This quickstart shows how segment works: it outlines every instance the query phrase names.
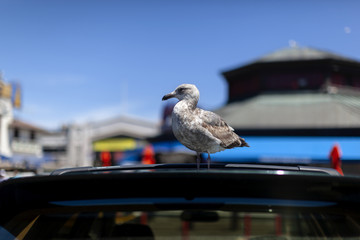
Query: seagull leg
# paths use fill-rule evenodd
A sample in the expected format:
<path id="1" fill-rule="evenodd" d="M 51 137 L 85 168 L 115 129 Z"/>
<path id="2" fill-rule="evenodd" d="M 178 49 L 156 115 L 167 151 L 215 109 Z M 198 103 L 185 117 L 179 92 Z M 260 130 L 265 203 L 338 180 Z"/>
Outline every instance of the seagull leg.
<path id="1" fill-rule="evenodd" d="M 208 153 L 207 151 L 208 155 L 207 161 L 208 165 L 208 169 L 210 169 L 210 162 L 211 160 L 209 151 Z"/>
<path id="2" fill-rule="evenodd" d="M 197 161 L 196 159 L 197 163 L 197 170 L 201 169 L 200 168 L 200 161 L 201 159 L 200 154 L 201 153 L 197 152 Z"/>

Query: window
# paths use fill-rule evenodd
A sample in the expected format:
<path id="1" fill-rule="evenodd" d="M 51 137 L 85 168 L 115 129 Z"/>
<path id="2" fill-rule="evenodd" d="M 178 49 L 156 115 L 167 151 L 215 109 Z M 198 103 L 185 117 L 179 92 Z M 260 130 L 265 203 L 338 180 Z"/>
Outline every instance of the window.
<path id="1" fill-rule="evenodd" d="M 266 212 L 239 211 L 203 210 L 184 210 L 142 211 L 126 211 L 112 210 L 108 211 L 82 212 L 52 212 L 31 216 L 26 214 L 16 220 L 24 227 L 20 234 L 12 229 L 12 233 L 18 236 L 24 236 L 24 239 L 67 239 L 116 239 L 122 237 L 126 239 L 233 239 L 297 239 L 334 238 L 351 239 L 359 237 L 359 227 L 355 218 L 347 215 L 328 213 L 294 211 Z"/>
<path id="2" fill-rule="evenodd" d="M 33 130 L 31 130 L 30 133 L 30 140 L 36 140 L 36 132 Z"/>
<path id="3" fill-rule="evenodd" d="M 14 128 L 13 131 L 13 138 L 18 139 L 20 136 L 20 130 L 18 128 Z"/>

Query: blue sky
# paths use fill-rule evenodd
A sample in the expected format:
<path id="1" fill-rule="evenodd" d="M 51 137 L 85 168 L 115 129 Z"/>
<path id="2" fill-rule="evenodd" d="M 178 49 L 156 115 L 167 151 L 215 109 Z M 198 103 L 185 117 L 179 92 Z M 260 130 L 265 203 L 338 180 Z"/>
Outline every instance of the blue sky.
<path id="1" fill-rule="evenodd" d="M 289 1 L 271 1 L 209 0 L 205 1 L 187 0 L 177 1 L 138 0 L 0 0 L 0 68 L 6 81 L 19 81 L 23 92 L 23 108 L 15 113 L 16 117 L 44 128 L 55 129 L 64 124 L 109 118 L 125 114 L 155 121 L 159 121 L 164 103 L 160 98 L 181 83 L 195 83 L 201 92 L 200 105 L 206 109 L 215 109 L 225 104 L 227 97 L 227 83 L 221 75 L 222 71 L 245 64 L 263 55 L 289 46 L 289 42 L 296 42 L 299 47 L 312 47 L 329 51 L 360 60 L 360 1 Z"/>

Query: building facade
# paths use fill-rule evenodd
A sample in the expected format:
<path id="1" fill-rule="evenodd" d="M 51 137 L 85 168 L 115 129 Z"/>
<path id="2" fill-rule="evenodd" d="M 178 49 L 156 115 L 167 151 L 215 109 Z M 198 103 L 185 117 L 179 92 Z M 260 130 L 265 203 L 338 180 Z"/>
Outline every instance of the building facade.
<path id="1" fill-rule="evenodd" d="M 11 155 L 10 159 L 12 167 L 22 169 L 29 169 L 34 170 L 40 167 L 46 160 L 43 153 L 43 148 L 41 143 L 41 139 L 49 133 L 46 130 L 25 122 L 18 119 L 14 119 L 8 126 L 9 133 L 9 137 L 7 140 L 10 144 Z"/>
<path id="2" fill-rule="evenodd" d="M 293 135 L 306 135 L 318 132 L 324 134 L 353 134 L 360 135 L 360 132 L 355 132 L 360 129 L 360 62 L 327 52 L 309 48 L 287 48 L 265 56 L 249 64 L 224 72 L 223 74 L 228 84 L 228 103 L 216 111 L 227 120 L 229 124 L 238 130 L 255 134 L 259 131 L 262 135 L 267 132 L 271 134 L 284 132 Z"/>
<path id="3" fill-rule="evenodd" d="M 264 56 L 251 63 L 223 72 L 225 78 L 228 85 L 228 103 L 215 111 L 220 115 L 232 126 L 239 135 L 246 136 L 251 148 L 244 151 L 238 149 L 216 154 L 214 156 L 223 161 L 233 161 L 237 160 L 248 161 L 303 164 L 321 164 L 325 166 L 330 166 L 329 156 L 332 148 L 338 145 L 342 150 L 342 159 L 344 164 L 345 172 L 359 174 L 360 152 L 360 122 L 360 61 L 348 58 L 325 51 L 309 48 L 286 48 Z"/>
<path id="4" fill-rule="evenodd" d="M 14 122 L 13 109 L 21 107 L 21 96 L 20 85 L 16 83 L 8 83 L 4 81 L 3 77 L 0 71 L 0 166 L 6 165 L 10 165 L 8 161 L 13 158 L 13 150 L 11 126 Z M 19 144 L 15 143 L 15 149 L 21 149 L 21 143 Z"/>
<path id="5" fill-rule="evenodd" d="M 9 140 L 9 126 L 13 120 L 13 113 L 11 101 L 8 99 L 0 98 L 0 149 L 1 159 L 7 159 L 11 157 L 12 153 Z"/>
<path id="6" fill-rule="evenodd" d="M 42 144 L 45 155 L 52 159 L 51 163 L 46 167 L 52 169 L 68 167 L 95 166 L 104 166 L 128 164 L 133 164 L 138 163 L 141 156 L 141 152 L 147 144 L 146 138 L 151 137 L 158 134 L 160 126 L 156 123 L 137 118 L 124 116 L 114 118 L 95 122 L 91 122 L 80 124 L 72 124 L 65 126 L 59 131 L 53 132 L 42 138 Z M 129 160 L 129 155 L 135 158 Z"/>
<path id="7" fill-rule="evenodd" d="M 311 48 L 301 48 L 295 47 L 293 48 L 285 48 L 264 56 L 248 64 L 223 72 L 223 74 L 228 84 L 228 103 L 248 98 L 266 92 L 325 91 L 327 91 L 326 87 L 333 85 L 360 88 L 360 62 L 353 59 L 348 58 L 325 51 Z"/>

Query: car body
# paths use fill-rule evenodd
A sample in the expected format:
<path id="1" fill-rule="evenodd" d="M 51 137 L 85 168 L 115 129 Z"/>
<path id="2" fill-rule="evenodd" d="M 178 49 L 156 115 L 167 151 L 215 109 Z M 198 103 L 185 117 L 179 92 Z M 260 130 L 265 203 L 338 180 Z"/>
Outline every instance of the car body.
<path id="1" fill-rule="evenodd" d="M 5 180 L 0 186 L 0 202 L 1 218 L 0 239 L 228 239 L 352 239 L 360 237 L 360 178 L 342 176 L 332 169 L 301 166 L 283 166 L 240 164 L 213 164 L 209 171 L 204 164 L 198 171 L 195 164 L 156 164 L 151 165 L 104 167 L 91 167 L 57 170 L 50 175 Z"/>

